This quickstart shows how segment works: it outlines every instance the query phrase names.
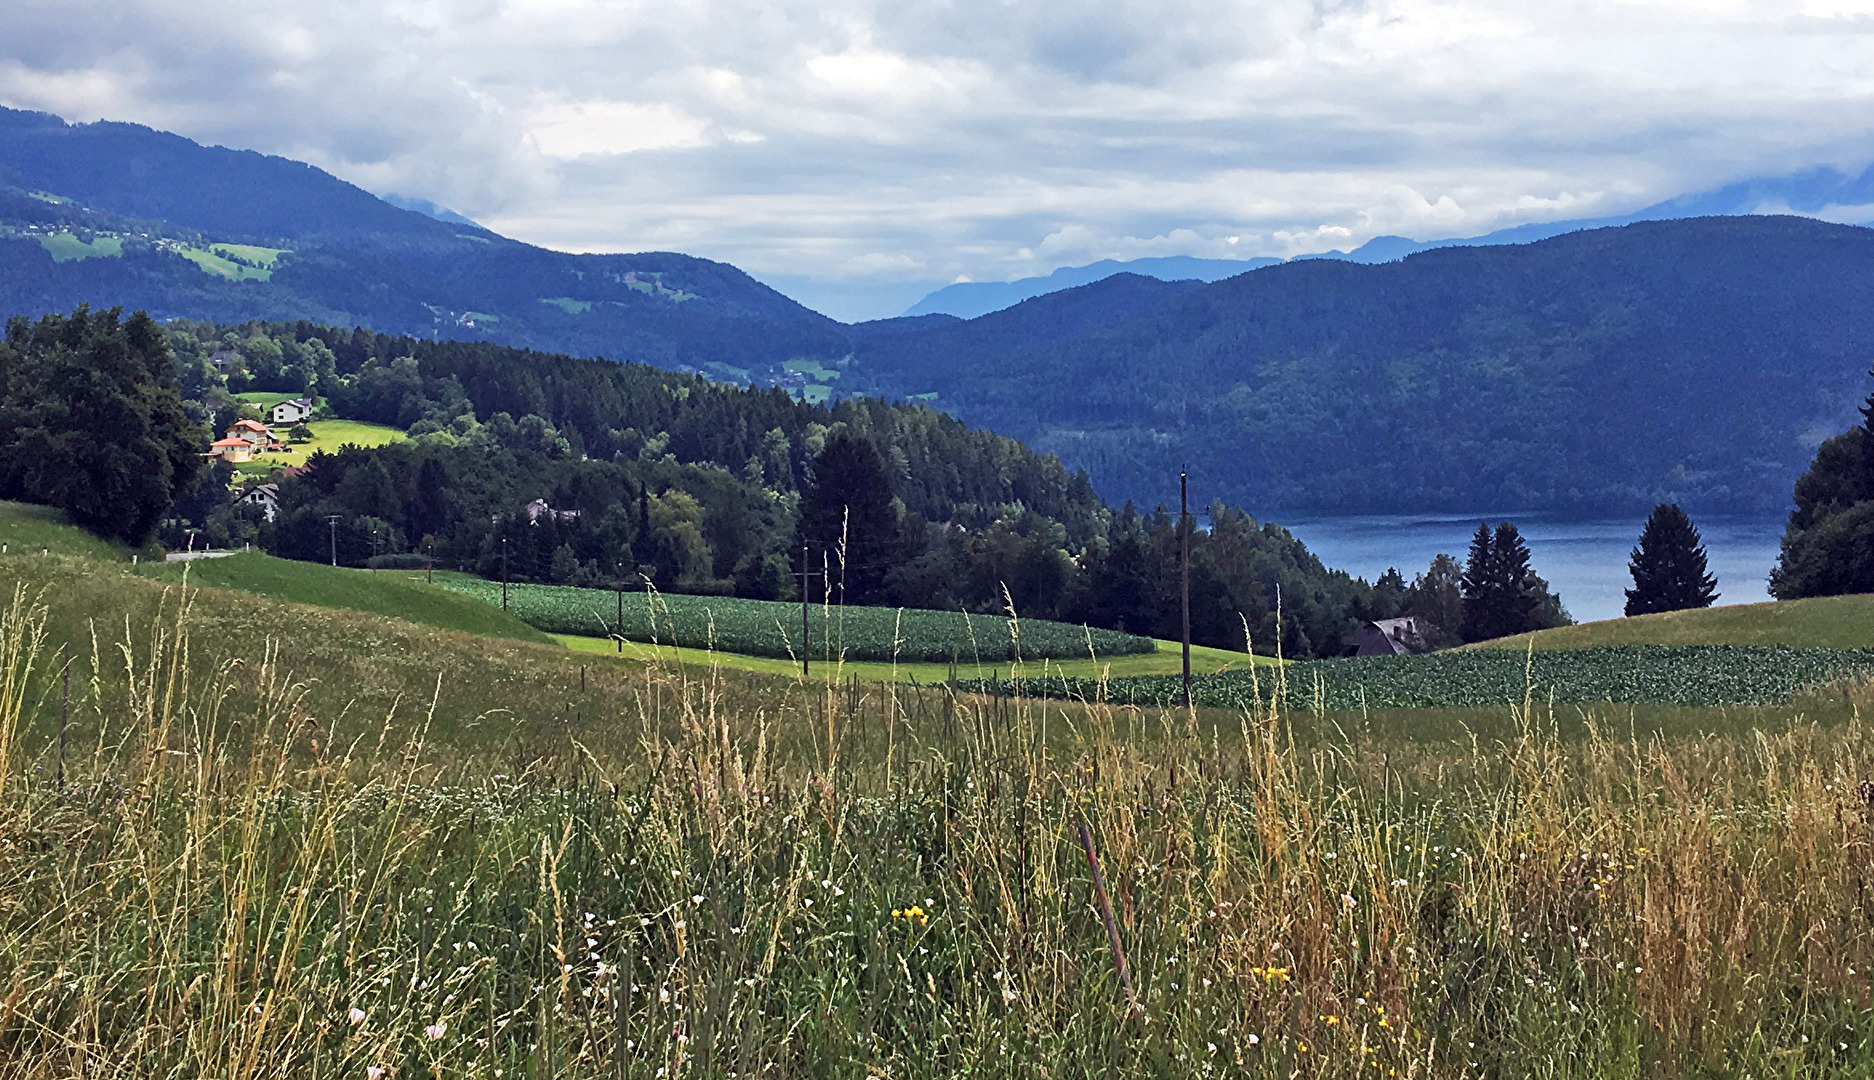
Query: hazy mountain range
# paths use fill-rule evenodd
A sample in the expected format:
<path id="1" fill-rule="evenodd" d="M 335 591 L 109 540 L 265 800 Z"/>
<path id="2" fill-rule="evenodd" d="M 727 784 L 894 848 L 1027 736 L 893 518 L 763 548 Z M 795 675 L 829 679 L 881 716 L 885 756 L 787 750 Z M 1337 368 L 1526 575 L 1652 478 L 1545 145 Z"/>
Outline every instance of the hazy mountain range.
<path id="1" fill-rule="evenodd" d="M 71 125 L 42 114 L 0 110 L 0 313 L 34 314 L 89 303 L 221 321 L 303 319 L 434 339 L 474 340 L 692 369 L 725 381 L 782 386 L 810 399 L 857 392 L 923 401 L 1085 467 L 1103 496 L 1153 503 L 1171 494 L 1178 465 L 1191 464 L 1198 499 L 1222 498 L 1261 513 L 1508 509 L 1636 510 L 1673 498 L 1699 509 L 1771 510 L 1787 504 L 1792 482 L 1821 439 L 1854 423 L 1874 345 L 1874 231 L 1795 216 L 1685 217 L 1538 237 L 1558 224 L 1428 245 L 1377 240 L 1352 253 L 1265 266 L 1173 259 L 1060 272 L 1045 281 L 1061 287 L 968 320 L 938 312 L 845 326 L 805 308 L 732 266 L 679 254 L 568 255 L 515 242 L 419 200 L 396 206 L 306 165 L 122 124 Z M 1870 202 L 1870 178 L 1818 172 L 1661 205 L 1675 214 L 1783 205 L 1818 213 Z"/>
<path id="2" fill-rule="evenodd" d="M 1302 259 L 1327 258 L 1363 263 L 1383 263 L 1433 248 L 1527 243 L 1581 230 L 1702 216 L 1740 215 L 1787 212 L 1851 221 L 1874 219 L 1874 166 L 1856 176 L 1825 167 L 1784 176 L 1739 182 L 1712 191 L 1674 198 L 1625 215 L 1521 225 L 1473 237 L 1416 241 L 1400 236 L 1379 236 L 1349 252 L 1335 250 L 1298 257 Z M 1118 272 L 1132 273 L 1167 280 L 1215 281 L 1284 261 L 1272 258 L 1238 260 L 1180 257 L 1104 260 L 1083 266 L 1061 268 L 1047 275 L 1002 282 L 960 282 L 932 292 L 906 310 L 905 315 L 946 314 L 971 319 L 1036 296 L 1091 283 Z"/>

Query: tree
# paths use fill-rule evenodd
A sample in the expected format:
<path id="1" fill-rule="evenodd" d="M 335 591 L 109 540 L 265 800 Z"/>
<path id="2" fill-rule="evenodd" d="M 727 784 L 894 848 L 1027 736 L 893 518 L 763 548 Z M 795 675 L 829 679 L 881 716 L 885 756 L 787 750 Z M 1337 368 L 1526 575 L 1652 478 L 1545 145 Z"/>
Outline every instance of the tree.
<path id="1" fill-rule="evenodd" d="M 124 321 L 117 309 L 95 314 L 82 306 L 72 316 L 48 315 L 33 324 L 18 316 L 8 322 L 4 342 L 0 342 L 0 497 L 58 506 L 76 523 L 95 532 L 137 545 L 147 541 L 178 495 L 194 490 L 206 434 L 184 411 L 174 360 L 159 326 L 141 311 Z"/>
<path id="2" fill-rule="evenodd" d="M 1718 596 L 1715 579 L 1707 572 L 1707 556 L 1696 527 L 1677 504 L 1657 505 L 1644 525 L 1637 547 L 1631 552 L 1630 569 L 1635 585 L 1626 591 L 1625 615 L 1630 616 L 1660 612 L 1709 607 Z"/>
<path id="3" fill-rule="evenodd" d="M 288 436 L 293 443 L 302 443 L 311 441 L 315 435 L 309 426 L 302 422 L 293 426 L 289 429 Z"/>
<path id="4" fill-rule="evenodd" d="M 1455 558 L 1448 554 L 1435 555 L 1427 571 L 1416 576 L 1409 590 L 1404 611 L 1421 622 L 1425 639 L 1433 645 L 1454 644 L 1460 640 L 1459 631 L 1463 624 L 1463 569 Z"/>
<path id="5" fill-rule="evenodd" d="M 1567 615 L 1559 600 L 1530 568 L 1530 554 L 1515 525 L 1501 521 L 1493 533 L 1487 523 L 1481 523 L 1472 541 L 1462 580 L 1463 612 L 1460 635 L 1468 642 L 1494 639 L 1568 622 Z"/>
<path id="6" fill-rule="evenodd" d="M 890 481 L 882 459 L 870 443 L 844 430 L 829 436 L 813 465 L 811 482 L 800 497 L 797 540 L 811 551 L 810 561 L 830 554 L 831 582 L 835 599 L 850 604 L 870 604 L 882 598 L 885 579 L 900 552 L 900 524 Z"/>

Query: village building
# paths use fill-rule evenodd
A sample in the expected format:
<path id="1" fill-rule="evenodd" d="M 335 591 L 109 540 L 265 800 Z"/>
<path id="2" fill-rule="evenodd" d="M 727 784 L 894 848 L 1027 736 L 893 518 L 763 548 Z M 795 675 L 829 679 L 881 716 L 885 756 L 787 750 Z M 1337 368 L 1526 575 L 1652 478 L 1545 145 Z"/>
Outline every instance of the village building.
<path id="1" fill-rule="evenodd" d="M 1351 637 L 1355 656 L 1405 655 L 1423 650 L 1423 634 L 1416 617 L 1404 617 L 1366 622 Z"/>
<path id="2" fill-rule="evenodd" d="M 239 504 L 259 507 L 266 521 L 273 521 L 278 510 L 279 492 L 279 485 L 274 483 L 263 483 L 246 489 L 237 500 Z"/>
<path id="3" fill-rule="evenodd" d="M 289 426 L 305 422 L 312 415 L 314 404 L 310 399 L 301 397 L 279 402 L 272 407 L 269 413 L 269 420 L 273 426 Z"/>
<path id="4" fill-rule="evenodd" d="M 243 438 L 231 436 L 212 442 L 208 455 L 211 460 L 223 460 L 233 463 L 240 463 L 252 461 L 256 451 L 253 443 Z"/>

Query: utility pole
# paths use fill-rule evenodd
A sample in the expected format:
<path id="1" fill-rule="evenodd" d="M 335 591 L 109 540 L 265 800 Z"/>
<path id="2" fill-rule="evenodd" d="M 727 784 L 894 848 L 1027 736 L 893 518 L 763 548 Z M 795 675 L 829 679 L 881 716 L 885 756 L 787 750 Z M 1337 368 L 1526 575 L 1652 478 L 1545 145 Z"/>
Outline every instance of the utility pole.
<path id="1" fill-rule="evenodd" d="M 434 540 L 432 539 L 428 545 L 427 576 L 427 583 L 433 584 L 434 558 Z"/>
<path id="2" fill-rule="evenodd" d="M 615 578 L 617 594 L 617 621 L 615 625 L 617 639 L 617 650 L 622 655 L 623 633 L 623 594 L 624 588 L 623 563 L 620 559 L 617 564 L 617 572 Z"/>
<path id="3" fill-rule="evenodd" d="M 505 613 L 508 609 L 508 538 L 504 535 L 502 539 L 502 605 Z"/>
<path id="4" fill-rule="evenodd" d="M 801 658 L 802 678 L 808 677 L 810 669 L 809 581 L 816 577 L 825 578 L 824 572 L 815 573 L 810 570 L 808 545 L 803 541 L 801 570 L 799 574 L 802 609 L 802 628 L 803 632 Z"/>
<path id="5" fill-rule="evenodd" d="M 1188 711 L 1192 708 L 1191 673 L 1190 567 L 1191 547 L 1191 524 L 1188 511 L 1188 472 L 1181 466 L 1180 481 L 1181 590 L 1182 611 L 1181 626 L 1183 707 Z"/>
<path id="6" fill-rule="evenodd" d="M 339 520 L 339 515 L 329 515 L 325 518 L 328 524 L 330 543 L 330 559 L 332 567 L 337 568 L 336 551 L 336 525 Z"/>

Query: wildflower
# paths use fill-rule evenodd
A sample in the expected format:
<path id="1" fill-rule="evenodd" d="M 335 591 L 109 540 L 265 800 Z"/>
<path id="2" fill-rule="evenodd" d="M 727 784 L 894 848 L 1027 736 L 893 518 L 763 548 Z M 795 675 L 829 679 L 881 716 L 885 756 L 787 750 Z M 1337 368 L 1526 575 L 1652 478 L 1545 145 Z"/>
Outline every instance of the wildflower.
<path id="1" fill-rule="evenodd" d="M 380 1080 L 384 1074 L 384 1070 L 380 1067 L 375 1065 L 366 1066 L 366 1074 L 367 1080 Z"/>
<path id="2" fill-rule="evenodd" d="M 1355 899 L 1352 895 L 1343 893 L 1340 897 L 1341 902 L 1344 908 L 1350 911 L 1354 909 L 1357 903 Z"/>
<path id="3" fill-rule="evenodd" d="M 424 1033 L 427 1038 L 431 1040 L 437 1040 L 442 1038 L 446 1032 L 446 1026 L 443 1022 L 439 1021 L 424 1028 Z"/>
<path id="4" fill-rule="evenodd" d="M 1340 1017 L 1336 1015 L 1322 1015 L 1320 1018 L 1324 1025 L 1330 1027 L 1337 1025 L 1340 1021 Z"/>
<path id="5" fill-rule="evenodd" d="M 1246 1036 L 1245 1041 L 1246 1045 L 1253 1046 L 1258 1045 L 1260 1041 L 1259 1034 L 1251 1033 Z"/>
<path id="6" fill-rule="evenodd" d="M 348 1013 L 348 1018 L 351 1024 L 355 1025 L 360 1025 L 366 1020 L 366 1014 L 364 1010 L 353 1006 Z"/>

